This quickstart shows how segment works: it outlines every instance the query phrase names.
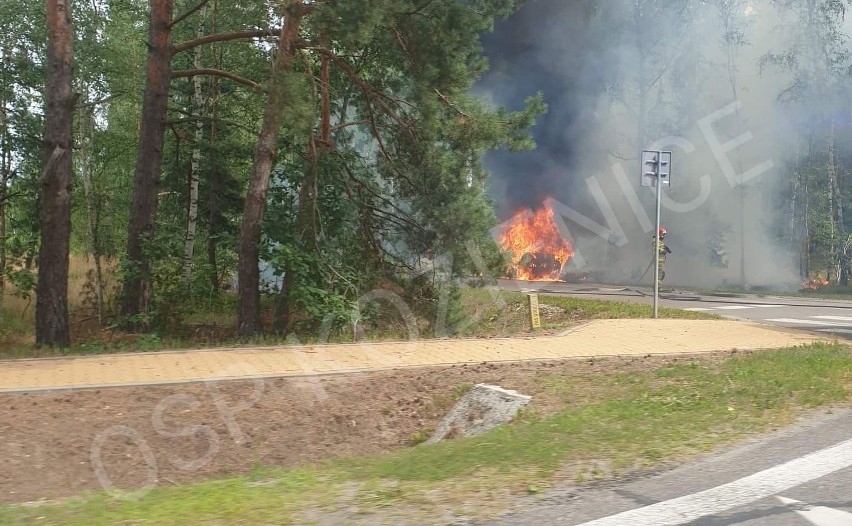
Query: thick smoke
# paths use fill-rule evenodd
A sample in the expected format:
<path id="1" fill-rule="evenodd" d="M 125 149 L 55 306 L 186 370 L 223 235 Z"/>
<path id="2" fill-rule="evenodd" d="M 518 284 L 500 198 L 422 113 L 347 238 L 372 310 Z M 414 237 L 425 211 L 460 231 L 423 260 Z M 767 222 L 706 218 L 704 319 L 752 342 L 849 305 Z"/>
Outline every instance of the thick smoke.
<path id="1" fill-rule="evenodd" d="M 639 187 L 639 149 L 656 147 L 673 151 L 672 188 L 664 190 L 662 223 L 668 230 L 667 242 L 674 251 L 667 266 L 666 284 L 714 287 L 744 283 L 751 287 L 790 288 L 800 283 L 797 249 L 777 235 L 780 208 L 790 206 L 783 196 L 790 186 L 789 166 L 802 148 L 802 120 L 823 110 L 783 100 L 783 91 L 795 83 L 790 68 L 768 66 L 765 59 L 771 52 L 781 56 L 790 49 L 795 12 L 779 10 L 774 2 L 733 0 L 710 2 L 635 0 L 607 3 L 540 0 L 527 3 L 514 17 L 503 22 L 484 40 L 491 66 L 476 91 L 499 104 L 517 107 L 525 96 L 542 90 L 551 109 L 534 130 L 539 149 L 524 154 L 496 153 L 485 159 L 492 174 L 492 192 L 500 219 L 505 221 L 520 208 L 538 208 L 548 203 L 560 210 L 579 255 L 573 265 L 623 284 L 637 280 L 651 260 L 651 238 L 654 219 L 654 190 Z M 731 11 L 728 42 L 719 11 L 727 6 Z M 828 133 L 818 128 L 812 136 Z"/>

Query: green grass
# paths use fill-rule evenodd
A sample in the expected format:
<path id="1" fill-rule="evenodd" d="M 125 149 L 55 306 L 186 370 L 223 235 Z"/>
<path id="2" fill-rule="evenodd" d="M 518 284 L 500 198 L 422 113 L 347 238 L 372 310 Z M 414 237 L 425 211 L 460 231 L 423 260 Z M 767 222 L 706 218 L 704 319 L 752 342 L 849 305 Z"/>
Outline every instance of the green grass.
<path id="1" fill-rule="evenodd" d="M 326 498 L 334 496 L 327 491 L 329 482 L 319 478 L 316 470 L 295 470 L 284 473 L 277 473 L 274 481 L 266 482 L 243 477 L 170 488 L 155 488 L 140 499 L 116 499 L 102 493 L 60 505 L 32 509 L 0 508 L 0 524 L 52 524 L 73 525 L 154 524 L 158 525 L 209 524 L 296 524 L 284 518 L 299 509 L 306 500 L 322 503 Z"/>
<path id="2" fill-rule="evenodd" d="M 708 361 L 681 362 L 651 371 L 569 378 L 552 372 L 538 377 L 542 387 L 567 401 L 565 407 L 546 417 L 527 411 L 517 422 L 476 438 L 457 439 L 434 445 L 421 445 L 384 455 L 339 460 L 300 470 L 272 470 L 264 474 L 270 482 L 260 485 L 241 478 L 154 490 L 139 500 L 121 501 L 100 494 L 55 505 L 0 508 L 0 524 L 57 524 L 80 525 L 123 524 L 304 524 L 300 511 L 313 507 L 328 510 L 356 507 L 363 512 L 398 504 L 430 508 L 419 496 L 428 493 L 441 495 L 440 507 L 461 508 L 475 501 L 497 510 L 487 497 L 507 485 L 518 493 L 537 492 L 561 478 L 580 482 L 668 461 L 684 459 L 725 442 L 790 423 L 799 410 L 849 401 L 852 388 L 852 349 L 838 345 L 816 344 L 808 346 L 736 356 L 719 363 Z M 576 403 L 579 383 L 593 391 Z M 344 497 L 345 490 L 355 487 L 354 496 Z"/>
<path id="3" fill-rule="evenodd" d="M 564 296 L 540 296 L 540 303 L 564 308 L 574 317 L 584 319 L 649 318 L 653 316 L 653 306 L 626 302 L 615 302 L 600 300 L 593 300 Z M 665 318 L 688 319 L 721 319 L 721 317 L 707 313 L 668 308 L 659 308 L 659 316 Z"/>
<path id="4" fill-rule="evenodd" d="M 529 331 L 527 294 L 515 292 L 503 292 L 495 299 L 488 290 L 471 288 L 464 291 L 462 301 L 464 311 L 472 322 L 461 331 L 462 336 L 504 336 Z M 546 330 L 555 330 L 569 327 L 583 321 L 598 319 L 649 318 L 653 316 L 653 306 L 635 303 L 589 299 L 560 295 L 549 295 L 543 294 L 538 296 L 540 305 L 559 308 L 551 314 L 542 313 L 542 328 Z M 664 318 L 691 319 L 721 319 L 719 315 L 660 307 L 659 315 Z"/>
<path id="5" fill-rule="evenodd" d="M 28 334 L 31 330 L 32 319 L 25 316 L 21 316 L 21 314 L 8 307 L 0 306 L 0 338 L 15 336 L 20 336 Z"/>

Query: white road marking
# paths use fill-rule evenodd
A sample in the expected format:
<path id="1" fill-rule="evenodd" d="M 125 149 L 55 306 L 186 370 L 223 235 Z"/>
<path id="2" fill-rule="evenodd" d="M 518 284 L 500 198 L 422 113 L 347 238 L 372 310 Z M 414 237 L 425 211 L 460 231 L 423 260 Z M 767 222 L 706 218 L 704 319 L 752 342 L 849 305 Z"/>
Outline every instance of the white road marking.
<path id="1" fill-rule="evenodd" d="M 740 305 L 722 306 L 706 307 L 708 308 L 696 307 L 683 309 L 683 310 L 701 312 L 701 311 L 722 310 L 737 310 L 757 308 L 774 308 L 785 307 L 785 305 L 767 304 L 751 304 L 749 305 Z"/>
<path id="2" fill-rule="evenodd" d="M 815 526 L 847 526 L 852 525 L 852 514 L 844 511 L 826 507 L 818 506 L 813 506 L 796 500 L 778 496 L 777 499 L 783 503 L 789 506 L 798 514 Z"/>
<path id="3" fill-rule="evenodd" d="M 703 491 L 584 523 L 579 526 L 672 526 L 683 525 L 708 515 L 715 514 L 765 498 L 776 495 L 781 492 L 848 467 L 852 466 L 852 440 L 848 440 L 828 448 L 792 460 L 785 463 L 753 474 L 735 481 Z M 829 526 L 838 526 L 849 523 L 835 523 Z"/>
<path id="4" fill-rule="evenodd" d="M 852 329 L 836 328 L 833 328 L 829 329 L 814 329 L 819 332 L 832 333 L 848 334 L 852 334 Z"/>
<path id="5" fill-rule="evenodd" d="M 811 320 L 803 319 L 781 318 L 771 319 L 764 320 L 769 322 L 786 323 L 804 325 L 832 326 L 843 327 L 852 327 L 852 322 L 848 323 L 844 323 L 823 321 Z"/>
<path id="6" fill-rule="evenodd" d="M 852 322 L 852 317 L 848 316 L 810 316 L 810 318 L 829 320 L 840 321 Z"/>

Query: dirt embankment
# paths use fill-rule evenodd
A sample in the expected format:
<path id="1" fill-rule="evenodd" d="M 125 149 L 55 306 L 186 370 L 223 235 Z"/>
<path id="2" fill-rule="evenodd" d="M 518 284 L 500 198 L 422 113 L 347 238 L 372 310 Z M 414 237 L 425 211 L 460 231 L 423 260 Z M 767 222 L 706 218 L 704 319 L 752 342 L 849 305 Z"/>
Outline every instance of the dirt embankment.
<path id="1" fill-rule="evenodd" d="M 414 434 L 431 431 L 466 385 L 485 382 L 533 395 L 532 409 L 545 415 L 569 403 L 549 391 L 543 377 L 555 374 L 581 379 L 594 374 L 653 368 L 677 359 L 670 357 L 626 357 L 601 360 L 574 360 L 547 363 L 491 364 L 401 370 L 342 376 L 275 379 L 157 387 L 120 388 L 33 395 L 0 395 L 0 502 L 5 503 L 68 497 L 86 490 L 99 490 L 110 481 L 119 489 L 135 489 L 150 483 L 165 485 L 249 473 L 258 466 L 293 467 L 332 458 L 383 452 L 411 445 Z M 576 397 L 570 403 L 581 403 L 585 397 L 581 381 Z M 702 360 L 714 359 L 712 355 L 703 355 Z"/>

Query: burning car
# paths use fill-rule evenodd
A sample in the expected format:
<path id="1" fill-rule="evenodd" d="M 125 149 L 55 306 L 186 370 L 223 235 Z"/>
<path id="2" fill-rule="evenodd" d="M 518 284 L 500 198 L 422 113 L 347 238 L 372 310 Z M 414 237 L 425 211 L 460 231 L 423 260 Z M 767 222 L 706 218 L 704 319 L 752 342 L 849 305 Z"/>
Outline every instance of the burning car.
<path id="1" fill-rule="evenodd" d="M 553 209 L 543 208 L 535 212 L 529 209 L 518 211 L 512 219 L 504 223 L 499 233 L 498 240 L 502 249 L 509 254 L 509 264 L 506 275 L 513 279 L 535 281 L 559 281 L 564 268 L 573 254 L 573 246 L 560 234 L 555 222 Z"/>

